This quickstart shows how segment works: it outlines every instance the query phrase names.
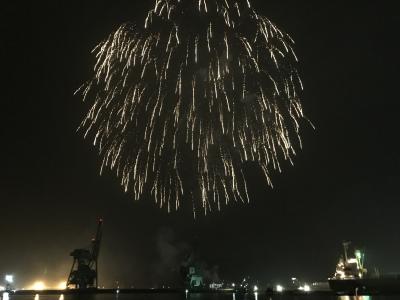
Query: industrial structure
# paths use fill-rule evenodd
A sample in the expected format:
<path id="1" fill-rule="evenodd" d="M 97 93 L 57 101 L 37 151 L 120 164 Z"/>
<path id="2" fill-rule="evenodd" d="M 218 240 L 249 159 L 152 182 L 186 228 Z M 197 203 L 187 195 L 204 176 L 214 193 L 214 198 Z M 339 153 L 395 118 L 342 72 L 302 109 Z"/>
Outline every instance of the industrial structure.
<path id="1" fill-rule="evenodd" d="M 190 288 L 197 288 L 202 287 L 204 286 L 203 277 L 199 272 L 199 271 L 196 267 L 192 266 L 191 265 L 188 269 L 188 272 L 186 278 L 186 286 Z"/>
<path id="2" fill-rule="evenodd" d="M 98 288 L 98 258 L 100 249 L 100 245 L 102 236 L 102 230 L 103 220 L 99 218 L 96 234 L 94 238 L 92 239 L 91 244 L 88 248 L 78 249 L 73 250 L 70 255 L 73 257 L 73 262 L 69 276 L 67 282 L 67 288 L 83 289 L 92 288 Z"/>
<path id="3" fill-rule="evenodd" d="M 364 257 L 365 259 L 364 253 L 357 249 L 355 249 L 354 253 L 354 257 L 348 254 L 349 247 L 351 243 L 349 242 L 344 242 L 343 244 L 344 256 L 341 257 L 336 267 L 336 271 L 334 277 L 334 278 L 339 279 L 355 279 L 359 278 L 359 279 L 363 278 L 367 274 L 367 270 L 364 266 Z"/>
<path id="4" fill-rule="evenodd" d="M 195 255 L 192 251 L 181 264 L 181 269 L 180 269 L 184 285 L 187 288 L 203 288 L 205 285 L 203 275 L 203 271 L 199 264 L 196 261 Z"/>
<path id="5" fill-rule="evenodd" d="M 364 294 L 400 293 L 400 274 L 381 274 L 377 272 L 370 274 L 365 267 L 364 261 L 365 257 L 363 252 L 355 248 L 354 255 L 348 252 L 350 243 L 346 241 L 343 245 L 344 254 L 340 259 L 336 267 L 336 271 L 334 276 L 328 279 L 330 289 L 339 294 L 356 294 L 360 293 Z"/>

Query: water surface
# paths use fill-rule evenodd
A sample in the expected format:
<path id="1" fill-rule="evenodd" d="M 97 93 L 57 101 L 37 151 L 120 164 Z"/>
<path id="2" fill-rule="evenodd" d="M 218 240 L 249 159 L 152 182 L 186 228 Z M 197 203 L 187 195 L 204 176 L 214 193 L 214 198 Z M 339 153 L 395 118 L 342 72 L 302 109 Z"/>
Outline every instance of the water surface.
<path id="1" fill-rule="evenodd" d="M 396 300 L 400 298 L 398 295 L 392 296 L 360 296 L 356 297 L 350 296 L 328 296 L 306 295 L 291 296 L 281 295 L 270 296 L 262 295 L 245 295 L 223 294 L 188 294 L 186 297 L 185 294 L 130 294 L 126 295 L 108 294 L 101 294 L 97 295 L 54 295 L 16 296 L 3 296 L 1 300 Z"/>

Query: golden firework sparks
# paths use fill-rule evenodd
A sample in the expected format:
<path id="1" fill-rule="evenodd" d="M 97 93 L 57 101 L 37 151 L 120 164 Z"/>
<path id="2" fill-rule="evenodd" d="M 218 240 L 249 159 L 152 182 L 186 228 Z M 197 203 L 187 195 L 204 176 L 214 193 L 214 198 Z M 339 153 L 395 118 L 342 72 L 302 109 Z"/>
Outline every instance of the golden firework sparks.
<path id="1" fill-rule="evenodd" d="M 80 89 L 83 95 L 92 105 L 80 127 L 85 131 L 85 137 L 90 135 L 102 159 L 101 170 L 108 168 L 115 171 L 125 190 L 137 200 L 148 190 L 159 206 L 177 210 L 183 198 L 192 198 L 195 208 L 199 203 L 205 212 L 230 201 L 248 202 L 249 198 L 245 176 L 242 170 L 243 163 L 250 161 L 257 163 L 265 175 L 267 184 L 272 186 L 270 175 L 271 170 L 281 170 L 280 161 L 285 160 L 291 161 L 295 155 L 295 145 L 301 147 L 300 122 L 304 117 L 299 95 L 303 87 L 296 68 L 297 58 L 293 49 L 294 41 L 265 17 L 258 14 L 249 1 L 219 0 L 157 0 L 154 7 L 148 14 L 143 29 L 130 24 L 124 24 L 93 50 L 97 59 L 93 78 Z"/>

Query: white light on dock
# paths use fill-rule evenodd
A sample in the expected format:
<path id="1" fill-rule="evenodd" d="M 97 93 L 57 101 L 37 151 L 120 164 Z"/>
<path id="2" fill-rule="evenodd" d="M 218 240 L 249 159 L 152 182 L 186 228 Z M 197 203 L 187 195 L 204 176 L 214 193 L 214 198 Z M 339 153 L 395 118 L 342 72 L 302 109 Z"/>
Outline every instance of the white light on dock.
<path id="1" fill-rule="evenodd" d="M 14 278 L 13 275 L 6 275 L 5 277 L 5 281 L 8 283 L 13 283 L 14 282 Z"/>
<path id="2" fill-rule="evenodd" d="M 304 292 L 310 292 L 311 290 L 310 286 L 306 284 L 305 284 L 303 288 Z"/>
<path id="3" fill-rule="evenodd" d="M 32 290 L 44 290 L 46 287 L 43 281 L 36 281 L 31 287 Z"/>
<path id="4" fill-rule="evenodd" d="M 276 286 L 276 291 L 279 292 L 283 292 L 284 290 L 283 286 L 279 285 Z"/>
<path id="5" fill-rule="evenodd" d="M 67 282 L 66 281 L 62 281 L 58 284 L 57 288 L 61 290 L 67 289 L 66 288 Z"/>

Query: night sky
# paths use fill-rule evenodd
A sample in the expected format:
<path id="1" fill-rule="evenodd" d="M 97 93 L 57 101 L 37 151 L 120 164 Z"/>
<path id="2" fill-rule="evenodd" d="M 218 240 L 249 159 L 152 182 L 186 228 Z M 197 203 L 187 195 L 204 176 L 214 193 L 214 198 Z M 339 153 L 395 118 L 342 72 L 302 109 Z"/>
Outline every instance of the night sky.
<path id="1" fill-rule="evenodd" d="M 223 280 L 237 280 L 247 275 L 264 282 L 281 280 L 294 276 L 311 280 L 322 280 L 333 274 L 343 240 L 350 240 L 366 250 L 367 266 L 371 269 L 376 266 L 383 272 L 400 272 L 399 132 L 399 39 L 400 17 L 393 1 L 364 1 L 363 5 L 352 4 L 348 1 L 252 0 L 253 5 L 294 38 L 300 63 L 299 67 L 305 86 L 303 101 L 306 114 L 317 128 L 303 127 L 304 150 L 295 158 L 295 167 L 285 165 L 283 174 L 273 173 L 274 190 L 268 188 L 259 169 L 246 165 L 252 201 L 249 205 L 233 204 L 219 212 L 193 219 L 190 207 L 171 214 L 157 208 L 150 198 L 135 202 L 123 192 L 112 173 L 99 176 L 99 158 L 89 142 L 75 132 L 87 107 L 73 93 L 90 75 L 94 59 L 90 53 L 92 48 L 122 23 L 128 21 L 141 24 L 153 1 L 116 0 L 112 1 L 42 1 L 20 2 L 8 1 L 2 4 L 0 15 L 1 40 L 0 175 L 0 275 L 13 272 L 19 285 L 27 285 L 37 279 L 57 282 L 67 277 L 72 260 L 68 255 L 74 248 L 86 246 L 94 233 L 98 216 L 104 218 L 104 235 L 100 257 L 100 285 L 114 286 L 117 279 L 121 285 L 147 287 L 162 283 L 174 283 L 181 258 L 193 251 L 200 262 Z"/>

